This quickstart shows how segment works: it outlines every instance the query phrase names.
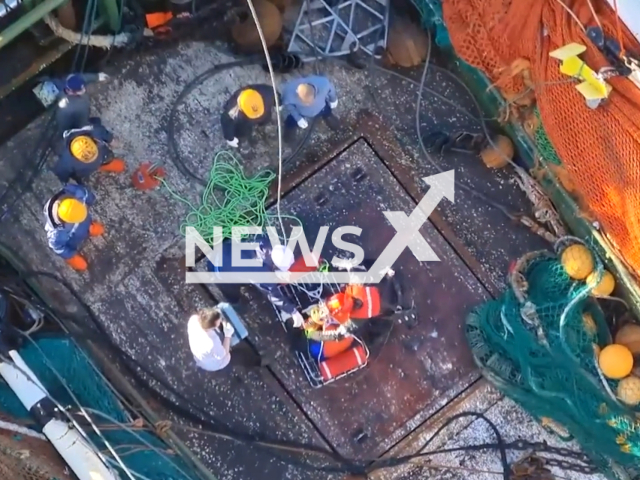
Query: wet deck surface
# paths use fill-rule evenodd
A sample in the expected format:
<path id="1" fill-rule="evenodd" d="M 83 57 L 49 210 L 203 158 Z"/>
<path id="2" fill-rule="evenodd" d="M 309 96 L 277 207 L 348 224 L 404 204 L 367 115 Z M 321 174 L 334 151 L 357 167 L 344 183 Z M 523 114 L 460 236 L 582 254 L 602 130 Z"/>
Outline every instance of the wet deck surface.
<path id="1" fill-rule="evenodd" d="M 474 375 L 459 327 L 467 310 L 487 296 L 486 287 L 492 283 L 499 285 L 512 257 L 546 245 L 536 236 L 506 223 L 502 215 L 459 190 L 454 206 L 443 201 L 438 209 L 458 242 L 474 254 L 462 262 L 450 244 L 440 237 L 444 223 L 422 231 L 443 260 L 442 265 L 418 267 L 408 251 L 401 260 L 425 292 L 420 301 L 419 325 L 414 333 L 399 327 L 382 356 L 370 365 L 362 387 L 346 383 L 319 393 L 306 387 L 295 364 L 281 351 L 282 359 L 272 371 L 211 375 L 194 369 L 186 341 L 186 320 L 194 310 L 214 300 L 199 286 L 185 285 L 180 263 L 184 251 L 179 228 L 190 209 L 163 189 L 142 193 L 131 188 L 129 176 L 97 175 L 88 182 L 99 198 L 93 213 L 107 226 L 106 236 L 88 241 L 82 251 L 91 265 L 88 274 L 73 273 L 47 249 L 43 226 L 42 205 L 61 185 L 50 173 L 44 173 L 0 231 L 0 240 L 17 250 L 33 268 L 56 272 L 65 277 L 80 293 L 122 348 L 197 404 L 234 427 L 275 437 L 320 445 L 332 444 L 344 454 L 381 453 L 466 386 Z M 305 197 L 307 189 L 325 189 L 339 170 L 359 161 L 370 176 L 361 187 L 375 191 L 383 204 L 409 213 L 427 188 L 419 179 L 437 170 L 419 159 L 414 130 L 416 88 L 411 84 L 383 74 L 370 75 L 332 64 L 322 64 L 322 72 L 335 80 L 341 102 L 336 112 L 346 127 L 357 128 L 364 108 L 380 113 L 389 136 L 380 135 L 375 150 L 389 149 L 395 157 L 393 177 L 367 145 L 358 145 L 352 156 L 346 155 L 284 198 L 281 206 L 306 219 L 314 229 L 322 219 Z M 92 88 L 95 109 L 125 145 L 120 153 L 129 163 L 129 172 L 143 161 L 166 160 L 167 180 L 175 193 L 197 205 L 201 187 L 182 176 L 169 161 L 166 120 L 172 103 L 185 84 L 208 66 L 231 60 L 209 44 L 194 43 L 116 66 L 112 82 Z M 176 140 L 186 164 L 200 177 L 207 176 L 214 153 L 225 147 L 214 114 L 229 94 L 242 84 L 269 81 L 259 66 L 226 71 L 196 89 L 179 110 Z M 326 473 L 309 473 L 279 461 L 267 453 L 196 433 L 182 436 L 189 446 L 220 479 L 275 478 L 326 478 Z M 435 158 L 444 169 L 454 168 L 463 181 L 521 210 L 529 209 L 525 198 L 509 180 L 509 172 L 490 172 L 479 159 L 469 155 L 456 154 Z M 287 166 L 287 178 L 325 158 L 352 134 L 331 135 L 324 125 L 319 125 L 300 159 Z M 40 119 L 0 150 L 2 189 L 20 169 L 24 154 L 38 136 L 44 120 Z M 247 173 L 278 165 L 274 124 L 260 133 L 257 145 L 239 151 Z M 425 98 L 423 122 L 469 125 L 469 120 L 434 97 Z M 350 208 L 335 206 L 335 222 L 352 219 L 356 208 L 361 208 L 368 218 L 379 211 L 373 203 L 364 200 L 359 190 L 335 184 L 344 190 Z M 358 417 L 343 410 L 349 397 L 378 384 L 380 397 Z M 427 85 L 471 110 L 464 92 L 439 73 L 432 73 Z M 253 343 L 272 342 L 283 349 L 276 334 L 259 330 L 274 327 L 256 314 L 247 321 L 257 326 L 250 336 Z M 393 232 L 388 223 L 370 241 L 374 256 Z M 68 296 L 49 283 L 43 285 L 59 303 L 57 308 L 73 308 Z M 364 423 L 371 430 L 369 444 L 353 444 L 352 435 Z M 411 400 L 405 406 L 390 391 L 397 388 L 410 393 Z M 404 340 L 418 341 L 415 351 L 407 348 Z M 470 261 L 483 271 L 468 272 Z M 391 145 L 397 139 L 404 152 Z M 407 375 L 404 381 L 395 371 Z"/>

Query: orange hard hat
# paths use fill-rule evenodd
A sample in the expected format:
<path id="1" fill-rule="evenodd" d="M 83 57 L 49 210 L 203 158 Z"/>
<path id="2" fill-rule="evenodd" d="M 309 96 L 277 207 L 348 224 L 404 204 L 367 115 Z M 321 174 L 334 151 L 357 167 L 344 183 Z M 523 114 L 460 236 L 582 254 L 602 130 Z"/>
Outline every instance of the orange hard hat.
<path id="1" fill-rule="evenodd" d="M 344 323 L 349 320 L 351 311 L 352 311 L 354 302 L 351 296 L 344 293 L 336 293 L 327 300 L 327 307 L 332 317 L 340 323 Z"/>

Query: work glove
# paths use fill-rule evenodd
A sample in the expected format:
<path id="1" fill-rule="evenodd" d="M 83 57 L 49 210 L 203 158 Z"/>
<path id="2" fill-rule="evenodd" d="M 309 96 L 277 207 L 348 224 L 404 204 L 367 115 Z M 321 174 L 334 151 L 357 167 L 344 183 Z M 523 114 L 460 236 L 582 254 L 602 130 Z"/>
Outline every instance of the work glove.
<path id="1" fill-rule="evenodd" d="M 331 109 L 335 109 L 336 108 L 338 104 L 338 100 L 333 101 L 335 102 L 329 102 L 329 105 Z"/>
<path id="2" fill-rule="evenodd" d="M 98 73 L 98 80 L 101 82 L 103 82 L 109 79 L 109 76 L 105 73 L 102 72 Z"/>
<path id="3" fill-rule="evenodd" d="M 232 139 L 234 140 L 227 140 L 227 142 L 229 146 L 234 148 L 238 148 L 239 143 L 239 139 L 237 138 Z"/>
<path id="4" fill-rule="evenodd" d="M 299 328 L 303 327 L 304 323 L 304 318 L 301 313 L 296 311 L 292 316 L 293 323 L 293 327 L 295 328 Z"/>
<path id="5" fill-rule="evenodd" d="M 223 325 L 223 333 L 226 339 L 227 338 L 231 338 L 233 335 L 235 331 L 234 327 L 228 322 L 223 322 L 222 327 Z"/>
<path id="6" fill-rule="evenodd" d="M 307 123 L 306 119 L 302 118 L 297 122 L 298 126 L 302 129 L 306 129 L 308 127 L 308 123 Z"/>

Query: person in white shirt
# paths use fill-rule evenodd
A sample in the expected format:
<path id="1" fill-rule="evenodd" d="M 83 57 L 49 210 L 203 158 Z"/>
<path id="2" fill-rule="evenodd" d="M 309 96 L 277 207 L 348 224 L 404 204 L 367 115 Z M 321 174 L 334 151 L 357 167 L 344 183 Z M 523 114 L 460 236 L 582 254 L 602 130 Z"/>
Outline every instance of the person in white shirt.
<path id="1" fill-rule="evenodd" d="M 233 326 L 228 322 L 223 320 L 221 312 L 216 308 L 206 308 L 199 311 L 189 319 L 187 328 L 190 348 L 194 357 L 196 366 L 207 371 L 216 371 L 221 370 L 229 365 L 247 367 L 256 367 L 261 365 L 260 357 L 252 351 L 250 347 L 243 342 L 235 349 L 232 356 L 231 351 L 231 339 L 235 331 Z"/>

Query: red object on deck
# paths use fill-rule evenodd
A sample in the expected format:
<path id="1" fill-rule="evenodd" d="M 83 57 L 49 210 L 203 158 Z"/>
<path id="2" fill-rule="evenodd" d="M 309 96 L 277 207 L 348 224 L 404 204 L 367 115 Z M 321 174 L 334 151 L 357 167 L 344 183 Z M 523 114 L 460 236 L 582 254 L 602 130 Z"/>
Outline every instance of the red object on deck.
<path id="1" fill-rule="evenodd" d="M 311 266 L 307 266 L 305 263 L 304 256 L 302 256 L 295 260 L 295 261 L 292 265 L 289 270 L 291 272 L 310 272 L 317 271 L 319 264 L 320 266 L 321 259 L 316 260 L 316 265 Z"/>
<path id="2" fill-rule="evenodd" d="M 319 367 L 323 380 L 327 381 L 363 365 L 367 360 L 367 355 L 363 346 L 359 344 L 354 347 L 344 352 L 324 361 L 319 363 Z"/>
<path id="3" fill-rule="evenodd" d="M 165 176 L 165 171 L 160 167 L 156 167 L 150 162 L 145 162 L 132 174 L 132 182 L 134 187 L 139 190 L 150 190 L 156 188 L 161 184 L 161 180 L 159 180 Z"/>

